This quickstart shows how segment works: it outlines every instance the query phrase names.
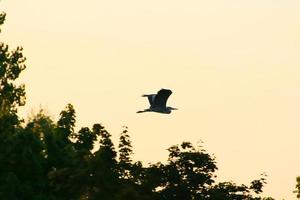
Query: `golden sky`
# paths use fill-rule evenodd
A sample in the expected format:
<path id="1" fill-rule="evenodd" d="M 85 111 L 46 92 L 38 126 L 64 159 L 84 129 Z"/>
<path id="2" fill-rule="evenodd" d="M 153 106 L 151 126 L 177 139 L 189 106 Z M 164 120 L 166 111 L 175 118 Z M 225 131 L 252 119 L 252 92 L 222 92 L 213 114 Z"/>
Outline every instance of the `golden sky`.
<path id="1" fill-rule="evenodd" d="M 300 0 L 212 0 L 208 1 L 192 0 L 153 0 L 149 1 L 137 0 L 112 0 L 108 1 L 94 0 L 85 1 L 73 0 L 21 0 L 1 0 L 0 9 L 8 14 L 0 39 L 13 47 L 22 44 L 27 59 L 27 68 L 20 80 L 26 84 L 27 92 L 27 106 L 20 111 L 25 116 L 31 113 L 31 109 L 38 109 L 40 104 L 47 109 L 55 118 L 68 102 L 76 107 L 78 128 L 100 122 L 107 127 L 116 142 L 123 125 L 128 126 L 131 134 L 136 159 L 146 162 L 166 161 L 168 147 L 186 140 L 196 143 L 201 140 L 208 152 L 215 155 L 219 167 L 218 176 L 220 180 L 232 180 L 238 183 L 248 183 L 265 171 L 268 175 L 268 183 L 263 193 L 279 199 L 295 199 L 293 192 L 296 183 L 295 178 L 300 175 L 299 141 L 300 137 Z M 169 88 L 174 91 L 168 102 L 170 106 L 180 108 L 169 115 L 162 115 L 154 113 L 135 114 L 135 112 L 148 106 L 148 101 L 139 96 L 144 93 L 153 93 L 162 88 Z"/>

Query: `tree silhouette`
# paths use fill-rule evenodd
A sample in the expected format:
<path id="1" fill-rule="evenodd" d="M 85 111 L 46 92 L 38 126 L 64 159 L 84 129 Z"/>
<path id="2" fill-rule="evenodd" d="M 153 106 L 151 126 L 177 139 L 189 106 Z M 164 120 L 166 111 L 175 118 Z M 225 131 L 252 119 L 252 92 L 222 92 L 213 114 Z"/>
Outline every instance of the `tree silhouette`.
<path id="1" fill-rule="evenodd" d="M 164 175 L 164 183 L 160 187 L 164 188 L 160 192 L 165 199 L 179 200 L 200 198 L 204 198 L 203 194 L 205 194 L 207 187 L 214 183 L 213 177 L 214 177 L 213 173 L 217 168 L 214 159 L 202 149 L 198 149 L 194 148 L 192 144 L 188 142 L 184 142 L 180 145 L 175 145 L 169 148 L 169 156 L 167 165 L 162 166 L 163 171 Z"/>
<path id="2" fill-rule="evenodd" d="M 299 175 L 296 179 L 297 184 L 296 184 L 295 188 L 297 189 L 293 192 L 296 193 L 298 199 L 299 197 L 300 199 L 300 179 Z"/>
<path id="3" fill-rule="evenodd" d="M 108 199 L 114 199 L 113 195 L 117 192 L 118 184 L 118 177 L 119 177 L 117 169 L 116 152 L 113 144 L 110 138 L 111 136 L 104 128 L 104 127 L 99 124 L 98 125 L 100 137 L 100 147 L 94 154 L 93 160 L 91 162 L 91 172 L 90 177 L 91 175 L 92 184 L 91 199 L 101 199 L 99 198 Z"/>
<path id="4" fill-rule="evenodd" d="M 15 199 L 18 192 L 23 193 L 30 192 L 25 187 L 25 185 L 22 181 L 24 180 L 21 174 L 17 173 L 20 171 L 20 165 L 28 155 L 24 153 L 20 156 L 17 143 L 23 143 L 23 137 L 26 141 L 28 135 L 24 133 L 21 127 L 21 121 L 17 115 L 17 110 L 19 106 L 23 106 L 25 103 L 25 85 L 20 85 L 18 86 L 13 83 L 18 78 L 20 73 L 26 68 L 24 64 L 25 60 L 23 56 L 21 47 L 17 47 L 17 49 L 10 51 L 7 44 L 0 43 L 0 142 L 1 140 L 0 151 L 0 199 L 6 199 L 3 197 L 8 197 L 11 199 Z M 5 13 L 0 13 L 0 26 L 4 23 L 6 17 Z"/>
<path id="5" fill-rule="evenodd" d="M 132 178 L 132 175 L 130 173 L 132 170 L 132 161 L 131 156 L 133 153 L 132 147 L 129 134 L 128 133 L 128 127 L 125 126 L 123 131 L 120 136 L 118 149 L 119 155 L 119 164 L 118 162 L 120 177 L 122 179 L 128 179 Z"/>

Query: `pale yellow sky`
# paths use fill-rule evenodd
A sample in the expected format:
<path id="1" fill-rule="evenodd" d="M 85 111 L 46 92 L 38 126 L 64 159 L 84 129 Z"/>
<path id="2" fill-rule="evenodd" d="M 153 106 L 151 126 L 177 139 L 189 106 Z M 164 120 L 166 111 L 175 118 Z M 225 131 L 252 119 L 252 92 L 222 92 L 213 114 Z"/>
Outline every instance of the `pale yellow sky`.
<path id="1" fill-rule="evenodd" d="M 219 169 L 218 174 L 220 180 L 232 180 L 238 183 L 248 183 L 265 171 L 268 175 L 268 183 L 263 193 L 279 199 L 295 199 L 294 190 L 296 176 L 300 175 L 299 143 L 300 139 L 300 14 L 300 0 L 215 0 L 205 1 L 153 0 L 149 1 L 135 0 L 86 1 L 66 0 L 21 0 L 1 0 L 0 9 L 8 14 L 0 39 L 14 47 L 22 44 L 27 59 L 27 68 L 20 80 L 26 84 L 28 101 L 26 107 L 20 111 L 25 116 L 40 105 L 45 106 L 55 118 L 69 101 L 76 107 L 78 128 L 100 122 L 111 132 L 115 142 L 124 125 L 129 126 L 134 148 L 135 158 L 146 163 L 166 160 L 168 147 L 186 140 L 196 143 L 203 139 L 205 149 L 216 156 Z M 180 109 L 169 115 L 161 115 L 152 113 L 136 114 L 136 111 L 147 107 L 147 100 L 140 97 L 141 94 L 155 92 L 161 88 L 169 88 L 174 90 L 168 104 Z"/>

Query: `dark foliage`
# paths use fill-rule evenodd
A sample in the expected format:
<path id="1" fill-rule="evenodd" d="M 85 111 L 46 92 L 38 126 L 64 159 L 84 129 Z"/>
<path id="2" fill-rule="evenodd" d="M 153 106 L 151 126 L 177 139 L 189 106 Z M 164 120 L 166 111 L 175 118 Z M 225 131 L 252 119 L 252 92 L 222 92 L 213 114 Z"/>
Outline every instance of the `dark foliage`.
<path id="1" fill-rule="evenodd" d="M 293 192 L 296 193 L 298 199 L 299 197 L 300 199 L 300 179 L 299 175 L 296 179 L 297 184 L 296 184 L 295 188 L 297 189 Z"/>

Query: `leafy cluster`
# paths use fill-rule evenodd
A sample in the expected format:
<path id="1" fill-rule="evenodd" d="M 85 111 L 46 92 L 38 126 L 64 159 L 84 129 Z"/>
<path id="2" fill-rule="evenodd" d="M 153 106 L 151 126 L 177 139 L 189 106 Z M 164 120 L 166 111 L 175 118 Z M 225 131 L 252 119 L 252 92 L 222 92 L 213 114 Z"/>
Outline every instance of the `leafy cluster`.
<path id="1" fill-rule="evenodd" d="M 110 133 L 100 124 L 94 124 L 92 128 L 84 127 L 75 132 L 76 113 L 74 107 L 69 103 L 60 114 L 59 120 L 55 121 L 41 111 L 25 123 L 17 116 L 17 108 L 25 104 L 25 85 L 16 85 L 14 82 L 25 68 L 21 46 L 11 52 L 6 44 L 0 43 L 0 179 L 0 199 L 21 200 L 114 200 L 227 200 L 247 200 L 262 199 L 257 195 L 262 192 L 262 188 L 265 183 L 264 177 L 253 181 L 249 186 L 226 182 L 216 183 L 214 174 L 217 169 L 215 159 L 207 153 L 200 147 L 194 147 L 190 142 L 184 142 L 180 145 L 175 145 L 169 148 L 169 157 L 165 164 L 160 162 L 144 167 L 141 162 L 133 162 L 132 157 L 133 152 L 127 126 L 121 134 L 117 150 L 111 139 Z M 4 22 L 5 14 L 0 14 L 0 25 Z"/>
<path id="2" fill-rule="evenodd" d="M 295 185 L 296 190 L 292 192 L 296 193 L 298 199 L 300 199 L 300 176 L 299 176 L 297 177 L 296 178 L 296 183 L 297 181 L 296 187 Z"/>
<path id="3" fill-rule="evenodd" d="M 146 167 L 139 162 L 133 162 L 131 157 L 132 153 L 132 148 L 127 128 L 121 133 L 118 150 L 116 150 L 110 138 L 111 136 L 101 124 L 95 124 L 92 129 L 83 126 L 78 132 L 74 132 L 75 113 L 72 105 L 68 105 L 62 113 L 58 122 L 54 122 L 51 118 L 40 112 L 26 124 L 15 129 L 15 132 L 9 132 L 4 135 L 12 142 L 2 147 L 7 153 L 0 152 L 1 159 L 0 184 L 0 199 L 36 199 L 63 200 L 76 199 L 81 200 L 85 199 L 124 200 L 130 199 L 135 200 L 190 200 L 211 199 L 216 200 L 237 199 L 261 199 L 257 197 L 253 197 L 251 192 L 261 191 L 262 185 L 262 179 L 253 181 L 260 184 L 256 188 L 253 184 L 249 186 L 238 186 L 230 182 L 215 184 L 214 173 L 217 169 L 215 160 L 201 148 L 195 148 L 190 142 L 184 142 L 180 145 L 175 145 L 169 148 L 169 157 L 167 163 L 163 164 L 159 162 Z"/>

